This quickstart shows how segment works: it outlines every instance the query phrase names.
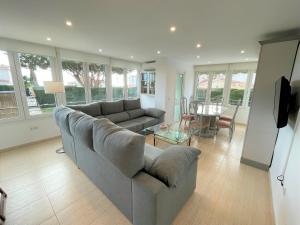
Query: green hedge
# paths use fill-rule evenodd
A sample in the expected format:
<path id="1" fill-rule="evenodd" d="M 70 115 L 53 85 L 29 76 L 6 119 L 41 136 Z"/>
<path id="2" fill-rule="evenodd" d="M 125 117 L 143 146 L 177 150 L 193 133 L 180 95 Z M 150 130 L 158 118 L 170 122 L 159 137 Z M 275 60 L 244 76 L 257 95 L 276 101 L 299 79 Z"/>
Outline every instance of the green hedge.
<path id="1" fill-rule="evenodd" d="M 46 108 L 50 106 L 51 107 L 55 106 L 55 99 L 53 94 L 46 94 L 43 87 L 34 87 L 33 90 L 35 94 L 36 100 L 40 107 L 42 108 Z"/>
<path id="2" fill-rule="evenodd" d="M 230 99 L 229 103 L 232 105 L 236 105 L 237 103 L 240 99 L 243 100 L 244 94 L 244 90 L 242 89 L 231 89 L 230 92 Z"/>
<path id="3" fill-rule="evenodd" d="M 113 87 L 112 92 L 113 90 L 113 98 L 114 100 L 123 99 L 124 97 L 124 88 Z"/>
<path id="4" fill-rule="evenodd" d="M 136 98 L 137 96 L 137 87 L 132 87 L 134 88 L 128 88 L 128 98 Z"/>
<path id="5" fill-rule="evenodd" d="M 65 86 L 65 92 L 67 104 L 75 105 L 78 104 L 84 104 L 86 103 L 85 98 L 85 88 L 83 87 Z"/>
<path id="6" fill-rule="evenodd" d="M 106 88 L 91 88 L 91 94 L 93 102 L 95 100 L 106 100 Z"/>
<path id="7" fill-rule="evenodd" d="M 0 85 L 0 91 L 14 91 L 14 86 L 12 85 Z"/>

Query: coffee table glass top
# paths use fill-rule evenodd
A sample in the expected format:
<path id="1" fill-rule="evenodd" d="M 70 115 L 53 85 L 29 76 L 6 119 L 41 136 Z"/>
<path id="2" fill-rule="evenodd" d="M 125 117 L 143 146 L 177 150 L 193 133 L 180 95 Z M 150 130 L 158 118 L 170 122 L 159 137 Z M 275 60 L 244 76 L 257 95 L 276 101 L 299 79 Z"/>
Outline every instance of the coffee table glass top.
<path id="1" fill-rule="evenodd" d="M 191 137 L 191 135 L 189 131 L 187 130 L 185 130 L 179 126 L 179 123 L 175 123 L 171 124 L 162 123 L 157 125 L 146 128 L 145 131 L 148 132 L 153 133 L 155 139 L 156 138 L 161 139 L 168 142 L 173 144 L 177 144 L 182 143 L 188 141 Z"/>

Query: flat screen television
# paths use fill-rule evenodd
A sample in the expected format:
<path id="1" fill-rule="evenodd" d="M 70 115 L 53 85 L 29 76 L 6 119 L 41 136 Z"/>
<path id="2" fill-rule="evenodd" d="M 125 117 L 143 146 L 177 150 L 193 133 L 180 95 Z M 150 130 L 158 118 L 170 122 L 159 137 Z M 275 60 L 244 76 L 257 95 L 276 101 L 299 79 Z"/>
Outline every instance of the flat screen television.
<path id="1" fill-rule="evenodd" d="M 286 126 L 288 122 L 289 107 L 291 94 L 291 86 L 289 80 L 283 76 L 275 82 L 275 87 L 274 108 L 273 113 L 275 120 L 277 128 L 281 128 Z"/>

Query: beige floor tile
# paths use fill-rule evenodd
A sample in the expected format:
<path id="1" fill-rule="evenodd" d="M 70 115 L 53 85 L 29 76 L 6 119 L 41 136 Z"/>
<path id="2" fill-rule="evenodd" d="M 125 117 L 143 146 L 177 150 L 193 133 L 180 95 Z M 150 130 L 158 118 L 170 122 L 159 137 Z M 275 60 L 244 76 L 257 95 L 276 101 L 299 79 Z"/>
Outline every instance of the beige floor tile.
<path id="1" fill-rule="evenodd" d="M 53 211 L 50 203 L 48 199 L 49 198 L 44 198 L 27 205 L 20 209 L 19 209 L 7 214 L 7 220 L 5 224 L 6 225 L 35 225 L 39 224 L 48 219 L 54 216 L 54 212 Z"/>
<path id="2" fill-rule="evenodd" d="M 0 185 L 8 193 L 7 214 L 7 224 L 22 225 L 40 224 L 47 225 L 124 225 L 131 224 L 127 219 L 113 204 L 76 166 L 65 154 L 56 154 L 54 150 L 61 146 L 61 139 L 54 139 L 22 147 L 18 147 L 13 150 L 0 153 Z M 200 156 L 198 166 L 197 185 L 194 193 L 174 221 L 174 225 L 274 225 L 272 210 L 270 188 L 268 173 L 239 163 L 240 160 L 245 127 L 238 125 L 232 141 L 228 143 L 228 130 L 221 130 L 215 138 L 192 137 L 192 146 L 199 148 L 202 152 Z M 157 147 L 164 149 L 170 145 L 160 140 Z M 146 141 L 151 144 L 153 143 L 153 136 L 148 134 Z"/>
<path id="3" fill-rule="evenodd" d="M 46 220 L 39 224 L 40 225 L 60 225 L 58 220 L 56 216 L 54 216 Z"/>

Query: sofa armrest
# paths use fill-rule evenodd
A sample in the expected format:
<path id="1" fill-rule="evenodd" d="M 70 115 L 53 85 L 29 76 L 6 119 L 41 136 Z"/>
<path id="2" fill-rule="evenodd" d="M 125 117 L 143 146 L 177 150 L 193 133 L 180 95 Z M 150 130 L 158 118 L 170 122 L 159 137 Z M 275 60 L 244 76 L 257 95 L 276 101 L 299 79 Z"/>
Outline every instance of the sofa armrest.
<path id="1" fill-rule="evenodd" d="M 160 119 L 160 118 L 164 116 L 165 112 L 165 111 L 155 108 L 148 108 L 146 109 L 145 110 L 145 115 L 148 116 L 149 116 Z"/>
<path id="2" fill-rule="evenodd" d="M 164 183 L 152 176 L 146 172 L 141 171 L 137 175 L 133 177 L 132 182 L 132 186 L 133 206 L 132 210 L 133 216 L 133 225 L 162 225 L 171 224 L 174 219 L 180 210 L 192 194 L 196 186 L 197 166 L 197 161 L 194 161 L 180 184 L 175 188 L 171 188 L 167 187 Z"/>

